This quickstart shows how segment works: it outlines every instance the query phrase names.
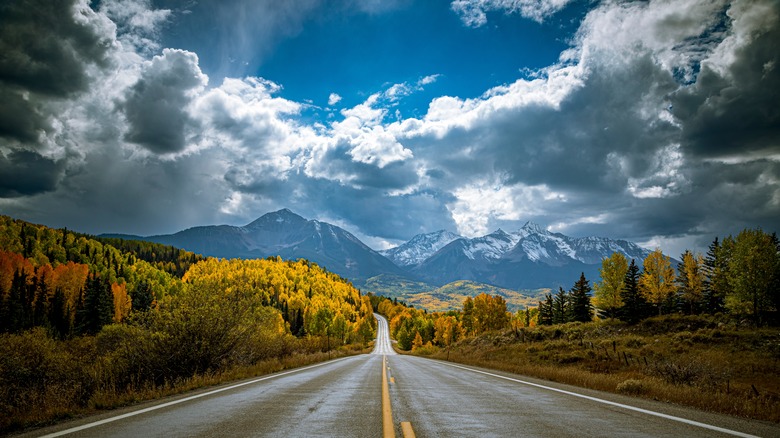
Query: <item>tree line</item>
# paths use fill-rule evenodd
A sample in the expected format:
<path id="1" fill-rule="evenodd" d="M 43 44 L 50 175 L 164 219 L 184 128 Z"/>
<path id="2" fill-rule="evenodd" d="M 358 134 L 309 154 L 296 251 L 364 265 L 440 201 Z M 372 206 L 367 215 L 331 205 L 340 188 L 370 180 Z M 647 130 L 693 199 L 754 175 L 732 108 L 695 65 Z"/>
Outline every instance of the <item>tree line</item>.
<path id="1" fill-rule="evenodd" d="M 638 265 L 636 260 L 629 260 L 620 252 L 602 260 L 599 280 L 592 285 L 583 273 L 570 289 L 546 294 L 537 306 L 520 310 L 515 314 L 508 313 L 502 297 L 483 294 L 465 299 L 461 309 L 442 313 L 429 313 L 383 297 L 371 297 L 374 309 L 389 319 L 391 335 L 397 340 L 399 349 L 410 350 L 426 346 L 447 347 L 459 339 L 492 331 L 577 322 L 588 322 L 596 319 L 617 319 L 633 324 L 653 316 L 673 313 L 688 314 L 721 314 L 743 321 L 751 321 L 754 325 L 777 324 L 780 305 L 780 247 L 777 236 L 757 229 L 745 229 L 735 237 L 715 238 L 705 256 L 687 250 L 682 254 L 680 263 L 674 268 L 671 258 L 656 249 Z"/>
<path id="2" fill-rule="evenodd" d="M 681 260 L 675 270 L 669 257 L 663 255 L 660 250 L 653 251 L 644 261 L 641 273 L 635 260 L 628 261 L 622 253 L 616 253 L 603 260 L 600 270 L 601 282 L 594 284 L 594 303 L 601 318 L 615 318 L 634 323 L 650 316 L 669 313 L 708 314 L 726 313 L 735 317 L 750 319 L 756 325 L 777 323 L 780 306 L 780 242 L 775 233 L 769 234 L 759 229 L 745 229 L 735 237 L 728 236 L 721 241 L 716 237 L 709 247 L 706 255 L 697 254 L 687 250 L 681 255 Z"/>
<path id="3" fill-rule="evenodd" d="M 162 246 L 119 242 L 122 248 L 65 230 L 56 230 L 0 216 L 0 418 L 0 430 L 19 414 L 37 415 L 67 406 L 88 406 L 97 399 L 179 385 L 191 379 L 249 367 L 261 362 L 336 349 L 351 344 L 363 349 L 375 337 L 375 321 L 370 300 L 348 281 L 307 260 L 285 261 L 277 257 L 254 260 L 223 260 L 204 258 Z M 188 269 L 179 277 L 181 266 Z"/>

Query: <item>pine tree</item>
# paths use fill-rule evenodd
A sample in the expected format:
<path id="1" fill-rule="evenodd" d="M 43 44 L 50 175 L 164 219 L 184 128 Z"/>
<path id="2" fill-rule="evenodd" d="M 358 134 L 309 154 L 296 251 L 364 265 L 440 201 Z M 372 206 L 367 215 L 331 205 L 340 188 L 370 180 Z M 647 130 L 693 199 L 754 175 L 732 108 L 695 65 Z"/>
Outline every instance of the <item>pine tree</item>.
<path id="1" fill-rule="evenodd" d="M 48 317 L 48 302 L 49 298 L 48 293 L 48 287 L 43 277 L 36 283 L 35 296 L 35 300 L 33 306 L 33 326 L 46 326 L 49 324 Z"/>
<path id="2" fill-rule="evenodd" d="M 583 272 L 580 278 L 575 284 L 569 293 L 570 307 L 570 321 L 588 322 L 593 319 L 593 306 L 590 297 L 591 287 Z"/>
<path id="3" fill-rule="evenodd" d="M 7 319 L 4 323 L 4 330 L 12 333 L 20 331 L 24 329 L 25 310 L 25 300 L 27 285 L 26 273 L 22 270 L 15 270 L 13 276 L 12 281 L 5 305 L 5 311 Z"/>
<path id="4" fill-rule="evenodd" d="M 711 314 L 719 313 L 724 311 L 725 298 L 729 289 L 728 285 L 727 270 L 728 265 L 727 248 L 722 247 L 717 236 L 709 247 L 705 257 L 703 269 L 705 276 L 703 295 L 702 302 L 704 312 Z"/>
<path id="5" fill-rule="evenodd" d="M 83 303 L 76 315 L 77 319 L 77 334 L 97 334 L 103 326 L 111 323 L 113 319 L 114 308 L 113 296 L 109 281 L 94 274 L 88 279 L 83 295 Z"/>
<path id="6" fill-rule="evenodd" d="M 647 314 L 647 302 L 639 291 L 639 277 L 640 279 L 639 269 L 633 258 L 627 270 L 624 285 L 621 295 L 624 304 L 620 312 L 620 318 L 630 324 L 634 324 L 645 318 Z"/>
<path id="7" fill-rule="evenodd" d="M 559 290 L 556 294 L 553 300 L 552 309 L 552 324 L 560 324 L 565 323 L 569 321 L 569 316 L 568 312 L 569 306 L 569 298 L 567 293 L 559 286 Z"/>
<path id="8" fill-rule="evenodd" d="M 553 305 L 553 298 L 551 294 L 545 294 L 545 300 L 539 302 L 539 306 L 538 321 L 539 325 L 552 325 L 553 321 L 552 313 Z"/>
<path id="9" fill-rule="evenodd" d="M 54 337 L 58 339 L 64 339 L 68 337 L 70 330 L 70 323 L 69 312 L 66 312 L 65 308 L 66 304 L 65 296 L 61 288 L 57 288 L 54 293 L 49 304 L 48 317 L 49 322 Z"/>
<path id="10" fill-rule="evenodd" d="M 135 290 L 131 295 L 132 311 L 145 311 L 150 309 L 154 301 L 154 297 L 152 292 L 151 287 L 147 281 L 141 281 L 138 285 Z"/>

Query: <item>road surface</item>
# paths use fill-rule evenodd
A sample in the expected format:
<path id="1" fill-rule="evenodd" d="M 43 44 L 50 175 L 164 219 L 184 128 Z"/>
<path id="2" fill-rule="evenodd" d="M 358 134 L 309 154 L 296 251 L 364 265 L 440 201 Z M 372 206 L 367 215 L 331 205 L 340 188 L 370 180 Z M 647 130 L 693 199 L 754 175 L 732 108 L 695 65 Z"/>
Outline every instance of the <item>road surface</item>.
<path id="1" fill-rule="evenodd" d="M 367 437 L 388 436 L 447 437 L 535 436 L 542 437 L 657 437 L 780 436 L 779 425 L 744 420 L 658 403 L 553 384 L 520 376 L 421 358 L 395 354 L 389 340 L 386 320 L 378 315 L 378 338 L 373 354 L 340 359 L 142 405 L 31 432 L 30 436 L 112 437 L 248 437 L 261 436 L 284 437 L 310 436 Z"/>

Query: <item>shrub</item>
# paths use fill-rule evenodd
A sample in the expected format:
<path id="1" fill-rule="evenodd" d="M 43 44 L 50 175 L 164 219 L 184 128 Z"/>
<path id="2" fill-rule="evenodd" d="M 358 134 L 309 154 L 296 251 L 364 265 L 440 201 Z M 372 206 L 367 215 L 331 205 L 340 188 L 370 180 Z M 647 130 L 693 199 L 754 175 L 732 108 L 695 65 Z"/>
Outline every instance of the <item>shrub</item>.
<path id="1" fill-rule="evenodd" d="M 627 379 L 617 385 L 616 390 L 619 393 L 630 395 L 641 395 L 645 394 L 649 392 L 650 388 L 646 381 L 642 380 L 632 379 Z"/>

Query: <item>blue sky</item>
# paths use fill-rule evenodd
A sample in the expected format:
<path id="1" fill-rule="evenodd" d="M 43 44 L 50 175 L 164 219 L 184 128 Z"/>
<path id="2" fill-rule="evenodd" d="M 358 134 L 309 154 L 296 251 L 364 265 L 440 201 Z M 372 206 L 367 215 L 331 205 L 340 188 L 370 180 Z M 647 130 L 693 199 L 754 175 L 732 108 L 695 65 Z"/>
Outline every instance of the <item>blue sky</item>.
<path id="1" fill-rule="evenodd" d="M 11 0 L 0 11 L 0 98 L 0 213 L 40 223 L 94 233 L 161 234 L 203 224 L 246 224 L 264 213 L 287 207 L 302 215 L 338 224 L 378 249 L 398 244 L 419 233 L 446 229 L 467 236 L 484 235 L 500 227 L 511 231 L 529 220 L 571 236 L 595 235 L 632 240 L 677 256 L 686 248 L 703 251 L 712 240 L 747 228 L 780 229 L 780 54 L 780 6 L 773 0 L 580 1 L 562 0 L 422 0 L 176 1 L 122 0 L 47 2 Z"/>

